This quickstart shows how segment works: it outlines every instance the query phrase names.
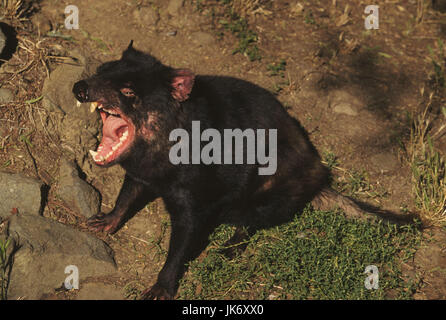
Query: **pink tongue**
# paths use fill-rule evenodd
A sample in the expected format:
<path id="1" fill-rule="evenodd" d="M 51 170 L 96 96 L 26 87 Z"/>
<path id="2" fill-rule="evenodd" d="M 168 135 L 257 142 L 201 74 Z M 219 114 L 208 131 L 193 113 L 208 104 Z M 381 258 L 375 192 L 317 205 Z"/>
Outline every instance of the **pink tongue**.
<path id="1" fill-rule="evenodd" d="M 107 141 L 108 140 L 114 141 L 119 140 L 119 136 L 117 134 L 117 130 L 122 127 L 127 125 L 127 122 L 122 119 L 122 118 L 109 115 L 107 118 L 103 123 L 103 139 L 108 137 Z"/>
<path id="2" fill-rule="evenodd" d="M 100 144 L 102 148 L 100 154 L 103 156 L 107 155 L 111 151 L 113 146 L 118 143 L 120 137 L 118 135 L 117 130 L 123 126 L 127 126 L 127 122 L 122 119 L 122 118 L 109 115 L 105 120 L 103 117 L 103 133 L 102 140 Z"/>

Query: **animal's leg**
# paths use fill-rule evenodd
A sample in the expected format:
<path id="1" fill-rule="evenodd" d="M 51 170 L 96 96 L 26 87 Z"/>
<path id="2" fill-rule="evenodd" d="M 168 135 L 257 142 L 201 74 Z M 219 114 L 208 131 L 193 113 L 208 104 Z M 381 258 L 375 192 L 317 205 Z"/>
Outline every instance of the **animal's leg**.
<path id="1" fill-rule="evenodd" d="M 209 242 L 209 236 L 215 228 L 215 224 L 210 221 L 210 216 L 192 214 L 191 211 L 186 210 L 177 215 L 171 214 L 171 236 L 167 258 L 165 264 L 159 274 L 156 284 L 151 288 L 142 293 L 142 299 L 157 299 L 164 300 L 173 298 L 177 290 L 179 281 L 184 273 L 186 263 L 196 258 L 204 249 Z"/>
<path id="2" fill-rule="evenodd" d="M 124 181 L 114 208 L 110 213 L 106 214 L 100 213 L 92 217 L 88 220 L 88 224 L 91 229 L 97 231 L 104 231 L 110 233 L 114 233 L 127 221 L 131 218 L 142 208 L 141 205 L 144 205 L 156 198 L 147 191 L 145 187 L 142 183 L 137 182 L 127 175 L 126 174 Z"/>

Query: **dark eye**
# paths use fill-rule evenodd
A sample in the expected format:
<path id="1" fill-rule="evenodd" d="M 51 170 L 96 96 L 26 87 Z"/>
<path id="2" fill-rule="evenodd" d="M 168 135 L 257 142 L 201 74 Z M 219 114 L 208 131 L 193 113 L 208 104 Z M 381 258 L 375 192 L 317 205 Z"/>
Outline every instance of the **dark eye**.
<path id="1" fill-rule="evenodd" d="M 135 97 L 135 93 L 132 89 L 128 88 L 121 88 L 120 91 L 124 96 L 129 97 Z"/>

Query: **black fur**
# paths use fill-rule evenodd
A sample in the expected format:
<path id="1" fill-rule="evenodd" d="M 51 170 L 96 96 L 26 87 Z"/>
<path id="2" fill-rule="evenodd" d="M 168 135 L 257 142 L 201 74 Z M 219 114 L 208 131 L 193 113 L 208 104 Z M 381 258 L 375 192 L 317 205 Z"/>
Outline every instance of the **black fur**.
<path id="1" fill-rule="evenodd" d="M 269 92 L 249 82 L 229 77 L 211 76 L 196 76 L 191 94 L 187 100 L 180 102 L 172 96 L 172 83 L 175 70 L 162 64 L 151 56 L 137 51 L 130 45 L 120 60 L 107 63 L 101 66 L 94 77 L 75 84 L 73 92 L 81 102 L 102 100 L 107 105 L 119 107 L 135 124 L 137 135 L 131 147 L 117 160 L 127 173 L 115 207 L 111 213 L 94 217 L 91 224 L 98 230 L 116 231 L 137 212 L 134 203 L 146 203 L 162 197 L 170 214 L 172 229 L 167 261 L 159 274 L 158 281 L 152 289 L 145 292 L 144 298 L 172 298 L 175 294 L 186 263 L 196 257 L 208 243 L 208 236 L 220 223 L 232 223 L 241 227 L 247 227 L 250 232 L 263 228 L 287 222 L 328 185 L 329 172 L 321 163 L 319 156 L 298 122 L 289 116 L 279 101 Z M 170 148 L 175 142 L 169 142 L 169 134 L 173 129 L 184 128 L 190 133 L 192 120 L 201 121 L 201 131 L 207 128 L 224 129 L 277 129 L 277 172 L 270 176 L 258 175 L 258 165 L 172 165 L 168 156 Z M 131 87 L 136 97 L 128 98 L 119 93 L 120 87 Z"/>

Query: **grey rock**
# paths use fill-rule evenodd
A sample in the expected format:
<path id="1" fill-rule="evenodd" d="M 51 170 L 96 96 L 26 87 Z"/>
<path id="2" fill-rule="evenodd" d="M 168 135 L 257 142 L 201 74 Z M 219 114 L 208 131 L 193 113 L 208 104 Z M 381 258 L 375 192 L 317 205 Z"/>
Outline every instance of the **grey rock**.
<path id="1" fill-rule="evenodd" d="M 14 96 L 11 90 L 10 90 L 6 88 L 0 88 L 0 104 L 8 103 L 13 101 L 14 100 Z"/>
<path id="2" fill-rule="evenodd" d="M 51 72 L 49 77 L 45 80 L 42 92 L 44 97 L 42 101 L 44 108 L 51 112 L 58 112 L 64 114 L 75 115 L 81 119 L 90 120 L 91 117 L 87 108 L 78 108 L 75 97 L 72 93 L 72 88 L 74 83 L 79 80 L 85 75 L 88 62 L 79 52 L 74 51 L 70 54 L 74 59 L 69 63 L 59 65 L 56 69 Z"/>
<path id="3" fill-rule="evenodd" d="M 159 15 L 153 8 L 149 7 L 143 7 L 139 9 L 136 9 L 133 13 L 133 15 L 135 19 L 135 21 L 144 26 L 156 26 L 160 18 Z"/>
<path id="4" fill-rule="evenodd" d="M 180 11 L 184 4 L 184 0 L 170 0 L 167 7 L 167 12 L 172 16 L 178 16 L 180 13 Z"/>
<path id="5" fill-rule="evenodd" d="M 89 218 L 98 213 L 100 208 L 100 197 L 98 192 L 90 185 L 79 177 L 78 171 L 74 163 L 62 158 L 60 166 L 58 187 L 57 194 L 65 204 L 66 204 L 73 210 Z"/>
<path id="6" fill-rule="evenodd" d="M 0 172 L 0 220 L 11 215 L 11 210 L 14 208 L 18 209 L 18 213 L 25 213 L 37 215 L 41 213 L 42 197 L 42 191 L 43 183 L 35 179 L 23 176 L 24 175 Z"/>
<path id="7" fill-rule="evenodd" d="M 358 98 L 346 91 L 342 90 L 335 90 L 329 93 L 329 104 L 335 113 L 348 115 L 349 116 L 358 116 L 358 110 L 362 109 L 363 104 Z"/>
<path id="8" fill-rule="evenodd" d="M 8 299 L 39 299 L 48 294 L 54 293 L 54 289 L 61 288 L 70 273 L 65 273 L 66 266 L 77 266 L 80 286 L 85 279 L 92 277 L 108 276 L 116 273 L 116 266 L 113 256 L 113 251 L 102 241 L 89 234 L 77 230 L 50 219 L 38 216 L 19 214 L 11 218 L 8 232 L 18 245 L 18 249 L 13 256 L 13 262 L 8 290 Z"/>
<path id="9" fill-rule="evenodd" d="M 72 93 L 72 88 L 75 82 L 92 75 L 100 62 L 87 60 L 81 53 L 74 51 L 69 55 L 77 59 L 69 64 L 62 64 L 52 71 L 49 77 L 45 80 L 42 92 L 43 96 L 42 105 L 51 115 L 55 119 L 52 121 L 42 121 L 48 124 L 45 131 L 54 131 L 59 134 L 61 141 L 61 145 L 65 152 L 67 157 L 75 159 L 84 171 L 88 168 L 87 162 L 88 156 L 88 150 L 95 149 L 98 142 L 97 136 L 99 132 L 99 117 L 97 113 L 90 113 L 89 108 L 89 104 L 85 103 L 78 106 L 77 101 Z M 58 127 L 50 127 L 54 122 Z M 89 174 L 92 172 L 85 172 Z"/>

